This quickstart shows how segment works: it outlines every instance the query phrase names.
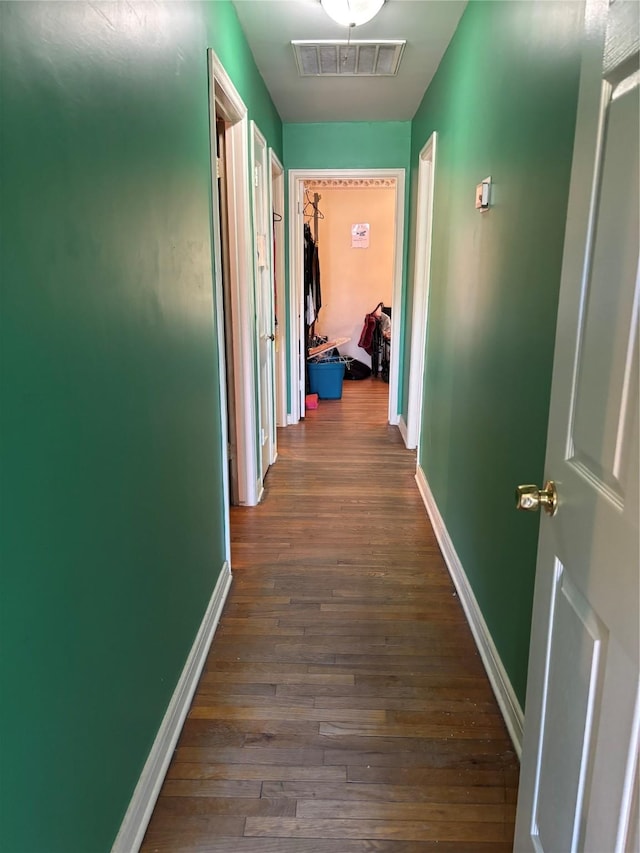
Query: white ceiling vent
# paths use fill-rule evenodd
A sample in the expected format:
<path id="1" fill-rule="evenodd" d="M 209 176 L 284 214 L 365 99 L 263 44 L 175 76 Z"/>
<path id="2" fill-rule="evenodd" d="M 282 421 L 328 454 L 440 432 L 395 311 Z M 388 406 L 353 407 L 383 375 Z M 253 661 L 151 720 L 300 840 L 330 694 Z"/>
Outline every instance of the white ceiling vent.
<path id="1" fill-rule="evenodd" d="M 292 41 L 300 76 L 394 76 L 397 72 L 406 42 L 405 40 L 363 41 L 323 41 Z"/>

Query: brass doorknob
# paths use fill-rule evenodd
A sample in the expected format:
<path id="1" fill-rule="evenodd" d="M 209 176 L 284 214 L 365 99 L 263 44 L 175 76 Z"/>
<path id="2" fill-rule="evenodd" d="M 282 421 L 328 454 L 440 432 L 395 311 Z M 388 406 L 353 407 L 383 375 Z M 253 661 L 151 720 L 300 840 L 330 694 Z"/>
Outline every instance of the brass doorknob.
<path id="1" fill-rule="evenodd" d="M 558 497 L 554 481 L 548 481 L 545 485 L 544 489 L 540 489 L 535 485 L 519 485 L 516 489 L 516 508 L 525 511 L 536 511 L 542 506 L 545 512 L 551 516 L 555 515 L 558 505 Z"/>

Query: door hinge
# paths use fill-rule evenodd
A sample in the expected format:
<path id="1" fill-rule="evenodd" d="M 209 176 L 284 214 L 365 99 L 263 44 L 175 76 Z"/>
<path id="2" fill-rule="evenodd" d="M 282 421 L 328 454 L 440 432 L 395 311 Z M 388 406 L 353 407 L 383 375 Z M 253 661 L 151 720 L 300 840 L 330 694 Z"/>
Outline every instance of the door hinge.
<path id="1" fill-rule="evenodd" d="M 254 167 L 254 186 L 257 187 L 259 186 L 259 171 L 258 167 Z"/>
<path id="2" fill-rule="evenodd" d="M 218 156 L 216 159 L 216 178 L 220 180 L 221 174 L 221 160 Z"/>

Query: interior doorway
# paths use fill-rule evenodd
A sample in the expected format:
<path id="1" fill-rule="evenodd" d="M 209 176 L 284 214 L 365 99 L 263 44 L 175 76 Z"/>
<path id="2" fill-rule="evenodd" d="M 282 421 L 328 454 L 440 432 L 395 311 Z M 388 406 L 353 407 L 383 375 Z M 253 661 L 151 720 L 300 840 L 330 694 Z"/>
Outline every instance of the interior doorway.
<path id="1" fill-rule="evenodd" d="M 372 377 L 385 383 L 389 382 L 390 321 L 393 311 L 393 300 L 395 213 L 395 181 L 391 179 L 339 180 L 305 181 L 305 202 L 303 213 L 305 227 L 305 248 L 312 244 L 317 255 L 317 295 L 319 304 L 314 306 L 311 346 L 321 345 L 323 338 L 339 341 L 339 351 L 342 356 L 359 363 L 353 365 L 352 375 L 362 376 L 370 368 Z M 378 328 L 372 326 L 372 334 L 360 345 L 365 317 L 375 312 L 379 305 Z M 382 336 L 383 323 L 388 332 Z"/>
<path id="2" fill-rule="evenodd" d="M 218 191 L 218 203 L 217 207 L 219 226 L 220 263 L 224 333 L 223 335 L 227 418 L 227 468 L 229 480 L 229 500 L 232 505 L 239 504 L 236 404 L 234 393 L 229 393 L 228 389 L 234 389 L 235 385 L 233 311 L 230 271 L 229 229 L 230 225 L 228 199 L 228 190 L 226 136 L 228 131 L 228 124 L 220 116 L 216 116 L 215 127 L 216 153 L 216 176 Z"/>
<path id="3" fill-rule="evenodd" d="M 290 290 L 289 309 L 291 321 L 290 376 L 291 401 L 289 423 L 295 423 L 305 414 L 305 381 L 307 330 L 313 311 L 309 314 L 304 295 L 305 231 L 303 226 L 313 220 L 313 203 L 316 197 L 343 184 L 344 192 L 348 186 L 356 188 L 383 186 L 390 189 L 393 197 L 392 235 L 386 234 L 391 246 L 390 278 L 391 306 L 397 306 L 391 315 L 391 340 L 399 343 L 391 348 L 388 374 L 389 388 L 388 423 L 398 424 L 399 365 L 402 325 L 404 213 L 405 171 L 401 169 L 384 170 L 291 170 L 289 186 L 290 270 Z M 363 300 L 364 309 L 344 336 L 349 338 L 347 354 L 360 360 L 365 353 L 358 349 L 358 341 L 365 314 L 374 310 L 382 298 L 371 295 L 371 304 Z M 364 223 L 353 222 L 348 227 L 349 233 L 341 235 L 346 242 L 347 252 L 360 250 L 352 242 L 351 226 Z M 374 240 L 373 234 L 369 233 L 369 239 Z M 322 199 L 319 204 L 322 215 Z"/>
<path id="4" fill-rule="evenodd" d="M 419 155 L 417 211 L 413 302 L 411 333 L 409 388 L 407 406 L 407 418 L 406 425 L 401 417 L 399 426 L 408 449 L 414 449 L 419 445 L 422 425 L 423 394 L 426 342 L 428 323 L 428 309 L 431 257 L 437 134 L 433 132 Z"/>
<path id="5" fill-rule="evenodd" d="M 257 441 L 255 339 L 256 324 L 252 289 L 245 285 L 254 279 L 249 180 L 249 145 L 247 109 L 213 50 L 208 53 L 212 171 L 212 220 L 218 339 L 219 349 L 223 453 L 229 464 L 223 471 L 226 502 L 250 506 L 257 504 L 261 495 L 262 479 L 258 464 Z M 228 536 L 228 509 L 226 524 Z"/>

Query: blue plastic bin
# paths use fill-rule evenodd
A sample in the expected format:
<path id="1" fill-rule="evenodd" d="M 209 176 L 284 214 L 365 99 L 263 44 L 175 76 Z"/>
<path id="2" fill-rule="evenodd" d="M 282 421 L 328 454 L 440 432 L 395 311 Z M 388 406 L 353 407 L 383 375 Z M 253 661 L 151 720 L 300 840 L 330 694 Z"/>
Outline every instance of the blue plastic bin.
<path id="1" fill-rule="evenodd" d="M 310 393 L 316 393 L 320 399 L 341 399 L 342 395 L 342 386 L 345 370 L 345 366 L 343 362 L 337 359 L 326 359 L 318 362 L 309 362 L 308 366 L 309 372 L 309 387 Z"/>

